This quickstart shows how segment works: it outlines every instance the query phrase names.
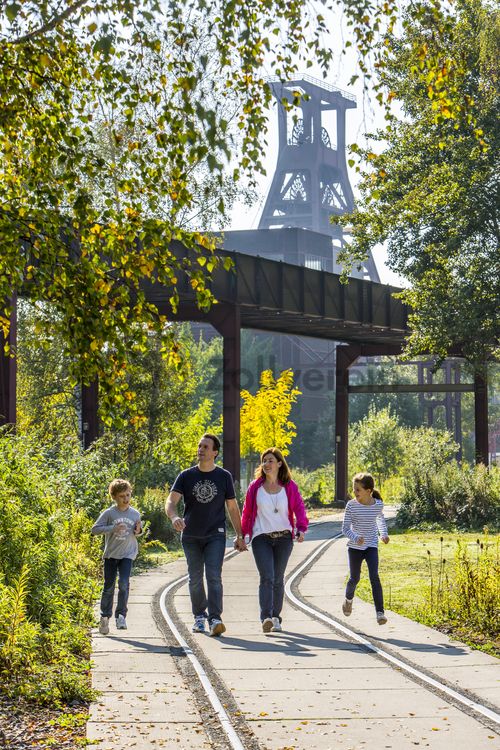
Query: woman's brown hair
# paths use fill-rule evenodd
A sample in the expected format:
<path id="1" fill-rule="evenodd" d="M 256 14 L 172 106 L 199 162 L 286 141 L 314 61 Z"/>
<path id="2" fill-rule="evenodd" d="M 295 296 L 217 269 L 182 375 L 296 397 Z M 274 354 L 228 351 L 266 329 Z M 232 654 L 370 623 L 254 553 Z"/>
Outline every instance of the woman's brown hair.
<path id="1" fill-rule="evenodd" d="M 265 456 L 271 453 L 281 465 L 278 471 L 278 481 L 282 484 L 288 483 L 291 479 L 291 473 L 287 463 L 281 451 L 275 447 L 272 447 L 262 452 L 260 460 L 260 464 L 255 471 L 255 479 L 265 479 L 265 475 L 262 468 L 262 463 Z"/>
<path id="2" fill-rule="evenodd" d="M 360 472 L 353 477 L 353 483 L 358 482 L 361 484 L 363 488 L 368 490 L 372 490 L 372 496 L 377 499 L 382 499 L 379 491 L 375 487 L 374 477 L 370 474 L 365 472 Z"/>

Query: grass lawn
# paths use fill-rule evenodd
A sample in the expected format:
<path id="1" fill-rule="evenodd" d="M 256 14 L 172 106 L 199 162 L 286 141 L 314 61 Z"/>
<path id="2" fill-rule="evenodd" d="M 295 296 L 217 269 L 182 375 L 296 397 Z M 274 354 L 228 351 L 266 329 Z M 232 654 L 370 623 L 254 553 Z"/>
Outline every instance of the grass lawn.
<path id="1" fill-rule="evenodd" d="M 379 544 L 380 572 L 384 593 L 385 604 L 388 609 L 438 629 L 477 648 L 500 656 L 500 636 L 498 629 L 500 618 L 500 599 L 499 536 L 476 533 L 453 533 L 446 531 L 411 531 L 391 528 L 389 545 Z M 452 607 L 448 594 L 449 588 L 457 589 L 459 573 L 456 560 L 457 540 L 467 549 L 471 569 L 467 574 L 472 582 L 477 582 L 477 589 L 488 590 L 490 611 L 496 606 L 497 614 L 497 629 L 491 627 L 491 618 L 478 616 L 474 623 L 467 609 L 466 593 L 454 597 Z M 363 566 L 361 580 L 356 592 L 364 601 L 373 601 L 366 566 Z"/>

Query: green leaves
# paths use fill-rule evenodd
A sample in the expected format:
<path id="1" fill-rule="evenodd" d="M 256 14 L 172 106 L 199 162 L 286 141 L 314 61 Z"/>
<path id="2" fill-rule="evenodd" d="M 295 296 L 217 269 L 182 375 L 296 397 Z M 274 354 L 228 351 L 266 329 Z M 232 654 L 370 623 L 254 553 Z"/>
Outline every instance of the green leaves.
<path id="1" fill-rule="evenodd" d="M 71 382 L 100 380 L 103 390 L 102 419 L 111 420 L 114 399 L 138 399 L 126 389 L 130 352 L 144 345 L 144 338 L 151 329 L 162 335 L 165 353 L 174 343 L 166 334 L 166 317 L 146 301 L 144 289 L 152 284 L 162 285 L 173 309 L 178 305 L 180 276 L 186 276 L 200 306 L 206 309 L 214 302 L 206 281 L 219 264 L 205 232 L 208 227 L 220 228 L 240 190 L 226 172 L 229 162 L 233 175 L 252 186 L 263 165 L 268 106 L 273 98 L 262 71 L 291 79 L 313 59 L 327 72 L 333 56 L 326 35 L 328 16 L 296 0 L 221 0 L 217 4 L 176 0 L 166 5 L 147 0 L 141 5 L 120 0 L 100 0 L 96 5 L 78 1 L 62 8 L 56 0 L 7 4 L 7 25 L 0 43 L 0 231 L 3 239 L 0 266 L 0 298 L 8 297 L 28 282 L 31 299 L 51 305 L 71 363 Z M 395 23 L 396 5 L 392 0 L 343 0 L 342 4 L 361 62 L 361 73 L 368 75 L 370 53 L 382 71 L 389 52 L 376 47 L 377 36 Z M 456 100 L 448 74 L 438 86 L 438 74 L 431 79 L 434 101 L 442 101 L 441 118 Z M 193 250 L 181 258 L 169 251 L 174 238 Z M 422 71 L 428 76 L 441 58 L 428 56 Z M 208 249 L 203 267 L 195 261 L 198 244 Z M 487 142 L 487 127 L 474 123 L 478 136 Z M 373 186 L 384 201 L 388 187 Z M 431 6 L 433 18 L 440 18 L 437 4 Z"/>
<path id="2" fill-rule="evenodd" d="M 500 184 L 500 132 L 497 125 L 500 113 L 498 80 L 492 97 L 489 56 L 479 54 L 484 30 L 497 27 L 497 14 L 478 0 L 462 0 L 455 15 L 443 17 L 438 2 L 415 6 L 417 13 L 405 17 L 405 38 L 390 36 L 391 53 L 382 74 L 387 97 L 399 101 L 405 117 L 393 118 L 385 131 L 378 132 L 374 139 L 382 145 L 381 153 L 351 147 L 364 158 L 361 186 L 362 197 L 355 213 L 340 220 L 353 227 L 352 244 L 342 256 L 347 265 L 358 262 L 376 244 L 387 242 L 390 267 L 408 280 L 413 287 L 401 296 L 414 310 L 409 320 L 412 330 L 407 349 L 413 355 L 432 352 L 444 357 L 448 352 L 460 350 L 477 368 L 498 350 L 499 324 L 492 323 L 493 310 L 500 308 L 499 266 Z M 490 56 L 497 49 L 490 41 Z"/>

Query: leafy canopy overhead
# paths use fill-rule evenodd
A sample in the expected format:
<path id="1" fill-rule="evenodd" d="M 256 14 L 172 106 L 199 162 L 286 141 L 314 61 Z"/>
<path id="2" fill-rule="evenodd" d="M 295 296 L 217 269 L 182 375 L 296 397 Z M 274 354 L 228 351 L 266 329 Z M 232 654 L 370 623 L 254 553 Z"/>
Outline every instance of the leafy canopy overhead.
<path id="1" fill-rule="evenodd" d="M 127 362 L 145 348 L 149 329 L 161 332 L 163 352 L 180 367 L 182 358 L 170 326 L 145 299 L 142 283 L 151 280 L 166 287 L 165 296 L 175 310 L 179 275 L 187 273 L 199 305 L 206 309 L 213 301 L 205 279 L 218 263 L 209 237 L 193 230 L 185 217 L 202 213 L 208 203 L 223 212 L 225 170 L 231 158 L 239 163 L 231 178 L 261 170 L 266 128 L 265 110 L 272 97 L 263 72 L 287 79 L 314 62 L 327 73 L 338 38 L 327 39 L 329 11 L 341 7 L 367 78 L 371 50 L 375 65 L 383 68 L 387 50 L 374 46 L 378 37 L 397 20 L 395 0 L 336 0 L 306 4 L 298 0 L 217 0 L 173 0 L 167 3 L 156 0 L 103 0 L 91 3 L 84 0 L 14 0 L 1 4 L 5 12 L 0 18 L 0 232 L 3 240 L 0 267 L 0 300 L 7 300 L 21 290 L 39 304 L 41 334 L 47 331 L 44 303 L 51 305 L 50 319 L 63 337 L 73 383 L 100 378 L 103 413 L 111 421 L 115 404 L 135 401 L 126 379 Z M 170 248 L 172 239 L 200 249 L 193 262 L 175 256 Z M 8 330 L 9 304 L 0 319 L 4 335 Z M 201 164 L 211 179 L 201 182 L 197 176 Z M 441 22 L 440 5 L 433 1 L 436 24 Z M 411 5 L 413 14 L 421 14 L 424 2 Z M 238 145 L 238 155 L 230 153 L 233 144 Z M 446 106 L 453 115 L 454 102 Z"/>
<path id="2" fill-rule="evenodd" d="M 406 15 L 404 36 L 389 35 L 385 44 L 390 51 L 381 79 L 386 93 L 402 106 L 402 118 L 392 120 L 386 130 L 378 133 L 380 153 L 358 149 L 363 161 L 360 201 L 356 212 L 341 219 L 353 227 L 353 241 L 344 260 L 357 264 L 376 243 L 387 242 L 390 267 L 409 281 L 411 287 L 400 296 L 412 307 L 409 354 L 434 352 L 442 357 L 459 350 L 476 368 L 499 352 L 500 257 L 500 12 L 484 0 L 458 0 L 438 33 L 431 10 L 417 19 Z M 458 101 L 468 104 L 450 118 L 440 114 L 439 107 L 451 99 L 444 76 L 448 76 Z M 418 51 L 425 48 L 429 57 L 442 61 L 442 70 L 427 70 Z"/>

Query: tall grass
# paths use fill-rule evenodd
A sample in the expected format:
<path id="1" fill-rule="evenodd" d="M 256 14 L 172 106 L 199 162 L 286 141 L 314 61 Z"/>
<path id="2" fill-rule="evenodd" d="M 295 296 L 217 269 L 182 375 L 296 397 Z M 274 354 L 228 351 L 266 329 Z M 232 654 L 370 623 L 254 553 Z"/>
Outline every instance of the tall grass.
<path id="1" fill-rule="evenodd" d="M 492 539 L 487 533 L 483 540 L 477 539 L 474 550 L 472 550 L 458 538 L 453 560 L 449 561 L 443 556 L 442 547 L 439 559 L 433 562 L 429 553 L 429 584 L 427 605 L 430 615 L 440 623 L 448 623 L 477 639 L 483 640 L 488 638 L 499 639 L 500 607 L 500 541 L 499 537 Z"/>

